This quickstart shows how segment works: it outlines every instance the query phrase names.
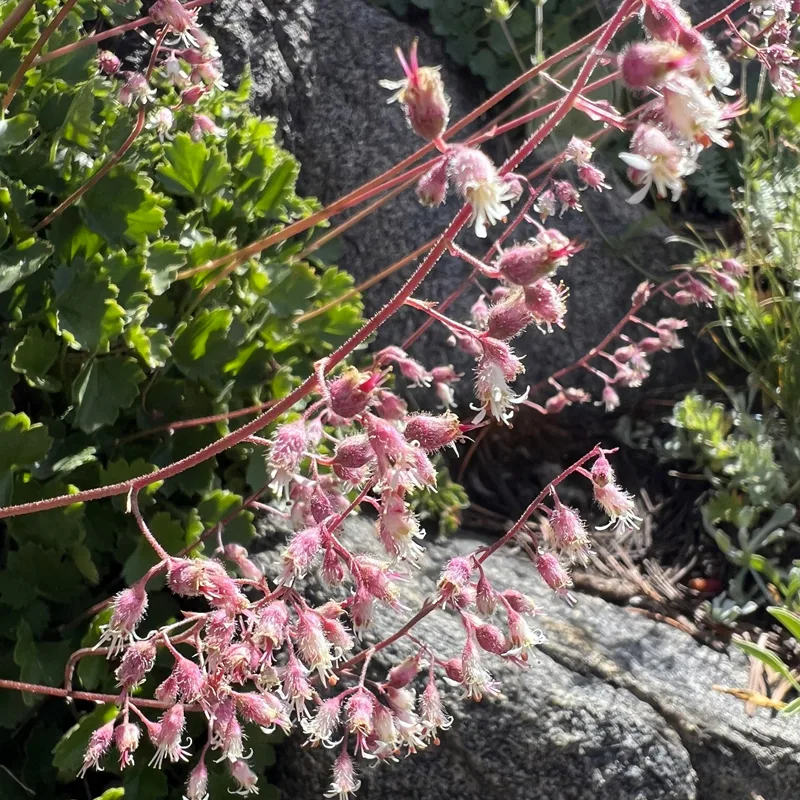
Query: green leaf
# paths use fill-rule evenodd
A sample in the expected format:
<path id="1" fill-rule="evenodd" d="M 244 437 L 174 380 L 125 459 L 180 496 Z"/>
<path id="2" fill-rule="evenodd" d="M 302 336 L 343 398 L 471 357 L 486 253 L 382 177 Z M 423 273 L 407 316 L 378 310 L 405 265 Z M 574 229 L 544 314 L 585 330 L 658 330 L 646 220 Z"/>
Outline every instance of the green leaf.
<path id="1" fill-rule="evenodd" d="M 212 195 L 226 184 L 231 169 L 224 156 L 218 152 L 212 152 L 203 141 L 193 142 L 187 133 L 179 133 L 170 145 L 164 149 L 165 162 L 157 168 L 159 179 L 167 190 L 179 195 L 193 195 L 200 198 Z"/>
<path id="2" fill-rule="evenodd" d="M 35 115 L 31 114 L 23 113 L 4 119 L 0 119 L 0 156 L 8 153 L 12 148 L 17 147 L 27 141 L 33 132 L 37 124 Z"/>
<path id="3" fill-rule="evenodd" d="M 800 685 L 792 674 L 788 667 L 776 654 L 757 645 L 747 641 L 735 638 L 733 643 L 747 654 L 755 658 L 790 682 L 796 690 L 800 690 Z"/>
<path id="4" fill-rule="evenodd" d="M 58 331 L 73 348 L 86 350 L 92 353 L 107 350 L 109 343 L 123 331 L 125 311 L 116 301 L 117 288 L 101 275 L 91 274 L 86 271 L 79 274 L 58 270 L 54 280 L 58 287 L 55 304 Z"/>
<path id="5" fill-rule="evenodd" d="M 169 338 L 165 331 L 153 329 L 145 329 L 140 325 L 132 325 L 126 329 L 124 335 L 127 343 L 150 369 L 165 366 L 170 356 L 170 347 Z"/>
<path id="6" fill-rule="evenodd" d="M 275 217 L 280 216 L 275 212 L 288 195 L 293 191 L 299 171 L 299 165 L 294 159 L 289 157 L 280 163 L 270 175 L 264 189 L 255 205 L 256 212 L 263 214 L 273 212 L 270 216 Z"/>
<path id="7" fill-rule="evenodd" d="M 94 799 L 97 800 L 120 800 L 125 797 L 126 792 L 124 787 L 118 787 L 114 788 L 111 788 L 107 790 L 100 796 Z"/>
<path id="8" fill-rule="evenodd" d="M 38 595 L 54 603 L 69 603 L 86 593 L 85 580 L 72 561 L 63 552 L 74 546 L 76 538 L 74 531 L 65 526 L 64 532 L 51 530 L 37 537 L 19 535 L 19 526 L 15 523 L 12 529 L 16 541 L 20 543 L 19 549 L 8 554 L 8 569 L 5 581 L 12 587 L 8 592 L 3 591 L 3 600 L 11 605 L 20 605 L 23 601 L 14 596 L 32 598 Z M 52 540 L 51 544 L 47 542 L 47 538 Z"/>
<path id="9" fill-rule="evenodd" d="M 138 395 L 138 385 L 145 377 L 135 360 L 116 357 L 94 359 L 86 363 L 74 381 L 72 389 L 72 399 L 76 406 L 76 423 L 85 433 L 91 433 L 105 426 L 113 424 L 119 416 L 120 411 L 130 406 Z"/>
<path id="10" fill-rule="evenodd" d="M 138 800 L 161 800 L 168 795 L 168 785 L 166 775 L 162 772 L 144 765 L 141 767 L 137 767 L 126 771 L 123 777 L 126 796 Z"/>
<path id="11" fill-rule="evenodd" d="M 282 266 L 276 269 L 270 285 L 267 297 L 279 316 L 287 317 L 292 315 L 308 306 L 308 299 L 316 293 L 318 285 L 318 279 L 314 270 L 308 263 L 298 262 L 288 266 Z"/>
<path id="12" fill-rule="evenodd" d="M 795 713 L 800 712 L 800 697 L 797 697 L 783 708 L 780 713 L 786 715 L 790 715 Z"/>
<path id="13" fill-rule="evenodd" d="M 128 240 L 141 245 L 145 244 L 148 238 L 155 238 L 163 227 L 166 221 L 164 209 L 159 205 L 155 195 L 145 189 L 148 181 L 119 168 L 104 178 L 83 197 L 82 204 L 87 226 L 116 246 L 121 246 Z"/>
<path id="14" fill-rule="evenodd" d="M 157 296 L 163 294 L 173 281 L 179 270 L 186 265 L 186 253 L 177 242 L 167 241 L 159 241 L 151 244 L 146 260 L 146 269 L 151 277 L 152 291 Z"/>
<path id="15" fill-rule="evenodd" d="M 47 330 L 43 331 L 37 326 L 33 326 L 28 329 L 25 336 L 15 348 L 12 356 L 11 365 L 14 370 L 24 375 L 27 382 L 30 386 L 47 391 L 57 391 L 60 387 L 60 382 L 46 375 L 57 359 L 59 351 L 59 345 L 51 331 Z"/>
<path id="16" fill-rule="evenodd" d="M 212 311 L 204 311 L 196 315 L 176 339 L 173 348 L 173 356 L 176 364 L 185 375 L 192 379 L 211 378 L 218 377 L 223 367 L 236 353 L 236 343 L 230 339 L 229 332 L 233 319 L 233 313 L 227 308 L 219 308 Z"/>
<path id="17" fill-rule="evenodd" d="M 785 608 L 779 607 L 768 607 L 767 611 L 781 623 L 798 642 L 800 642 L 800 615 L 792 612 Z"/>
<path id="18" fill-rule="evenodd" d="M 0 293 L 7 291 L 20 281 L 36 272 L 51 254 L 53 249 L 51 244 L 41 239 L 30 239 L 17 246 L 0 252 Z"/>
<path id="19" fill-rule="evenodd" d="M 99 707 L 84 717 L 64 735 L 53 750 L 53 766 L 57 769 L 60 780 L 66 782 L 74 780 L 82 765 L 86 749 L 93 732 L 116 717 L 118 709 L 112 704 Z M 132 797 L 138 796 L 132 793 Z"/>
<path id="20" fill-rule="evenodd" d="M 48 433 L 48 429 L 42 424 L 31 424 L 29 417 L 23 413 L 15 414 L 7 412 L 0 415 L 0 475 L 17 467 L 29 466 L 45 458 L 53 442 Z"/>
<path id="21" fill-rule="evenodd" d="M 14 661 L 19 667 L 19 677 L 22 682 L 53 686 L 61 683 L 65 666 L 72 648 L 69 640 L 57 642 L 35 642 L 30 626 L 25 620 L 21 620 L 17 629 L 17 640 L 14 650 Z M 34 706 L 42 699 L 35 695 L 25 694 L 24 698 L 26 705 Z"/>

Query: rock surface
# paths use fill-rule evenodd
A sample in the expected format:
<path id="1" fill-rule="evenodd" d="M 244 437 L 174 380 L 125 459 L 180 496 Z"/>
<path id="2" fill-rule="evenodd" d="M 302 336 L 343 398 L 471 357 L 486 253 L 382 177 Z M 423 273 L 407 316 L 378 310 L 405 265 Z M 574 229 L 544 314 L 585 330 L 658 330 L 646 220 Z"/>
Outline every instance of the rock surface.
<path id="1" fill-rule="evenodd" d="M 287 146 L 301 159 L 300 189 L 328 203 L 396 163 L 419 147 L 421 142 L 408 128 L 398 107 L 386 105 L 387 92 L 377 85 L 380 78 L 398 78 L 401 72 L 393 51 L 419 37 L 421 62 L 443 65 L 443 76 L 452 100 L 452 119 L 459 119 L 483 99 L 480 82 L 450 66 L 439 42 L 360 0 L 217 0 L 206 24 L 218 39 L 230 79 L 235 81 L 248 64 L 253 74 L 255 109 L 279 117 Z M 587 245 L 563 276 L 571 292 L 567 329 L 545 337 L 534 329 L 518 340 L 517 349 L 526 354 L 527 381 L 536 382 L 589 350 L 628 310 L 631 292 L 644 277 L 637 267 L 651 274 L 663 274 L 681 255 L 664 241 L 668 231 L 646 207 L 627 205 L 628 188 L 613 176 L 614 191 L 584 196 L 585 214 L 570 214 L 556 223 L 564 232 Z M 423 209 L 408 191 L 343 234 L 338 262 L 361 283 L 440 233 L 459 207 L 454 199 L 437 210 Z M 447 346 L 445 330 L 435 327 L 412 351 L 429 366 L 452 362 L 469 374 L 473 359 Z M 461 282 L 468 268 L 447 256 L 441 260 L 419 294 L 422 298 L 442 300 Z M 378 335 L 379 344 L 399 343 L 421 323 L 421 313 L 408 310 L 398 313 Z M 412 268 L 408 266 L 371 289 L 365 297 L 368 312 L 374 312 L 400 287 Z M 665 358 L 653 381 L 669 383 L 678 375 L 690 382 L 696 373 L 691 359 Z M 458 241 L 471 252 L 482 255 L 487 246 L 468 234 Z M 464 319 L 476 293 L 454 307 L 454 317 Z M 461 381 L 462 401 L 471 395 L 469 380 Z"/>
<path id="2" fill-rule="evenodd" d="M 570 609 L 542 587 L 522 557 L 501 551 L 487 562 L 489 578 L 499 587 L 515 586 L 534 595 L 544 612 L 539 624 L 549 639 L 525 672 L 495 660 L 489 665 L 501 684 L 506 699 L 478 704 L 458 699 L 456 690 L 449 690 L 448 705 L 456 719 L 451 730 L 443 733 L 441 745 L 399 762 L 362 770 L 361 800 L 437 800 L 454 796 L 464 800 L 525 800 L 544 797 L 562 800 L 750 800 L 758 794 L 769 800 L 794 800 L 800 780 L 800 725 L 796 720 L 772 718 L 765 712 L 748 719 L 740 702 L 711 690 L 713 684 L 746 686 L 747 666 L 740 653 L 717 654 L 680 631 L 594 597 L 578 595 L 578 603 Z M 281 750 L 276 781 L 285 796 L 297 800 L 318 800 L 329 783 L 330 753 L 303 749 L 292 739 Z M 449 541 L 428 545 L 421 574 L 404 586 L 402 600 L 413 610 L 433 591 L 440 567 L 449 557 L 470 552 L 485 542 L 461 533 Z M 452 615 L 436 611 L 414 630 L 420 638 L 434 645 L 442 658 L 457 654 L 463 644 L 463 633 Z M 374 538 L 369 521 L 352 521 L 344 537 L 364 549 Z M 381 615 L 377 636 L 384 637 L 396 629 L 407 616 Z M 410 651 L 399 645 L 374 659 L 383 670 Z M 263 553 L 261 563 L 274 564 L 275 554 Z"/>

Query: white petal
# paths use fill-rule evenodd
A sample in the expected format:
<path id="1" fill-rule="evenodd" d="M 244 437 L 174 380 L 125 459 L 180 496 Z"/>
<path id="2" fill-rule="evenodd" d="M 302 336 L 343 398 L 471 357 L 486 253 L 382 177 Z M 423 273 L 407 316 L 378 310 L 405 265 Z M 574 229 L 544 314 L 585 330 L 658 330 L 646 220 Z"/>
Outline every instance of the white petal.
<path id="1" fill-rule="evenodd" d="M 652 170 L 652 162 L 641 156 L 631 153 L 623 152 L 619 154 L 619 158 L 631 167 L 637 170 L 648 172 Z"/>

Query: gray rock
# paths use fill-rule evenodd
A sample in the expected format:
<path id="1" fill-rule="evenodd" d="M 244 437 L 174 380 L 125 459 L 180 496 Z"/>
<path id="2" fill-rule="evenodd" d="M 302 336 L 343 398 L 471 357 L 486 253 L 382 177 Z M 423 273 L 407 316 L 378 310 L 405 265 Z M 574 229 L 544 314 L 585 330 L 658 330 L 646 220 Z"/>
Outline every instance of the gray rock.
<path id="1" fill-rule="evenodd" d="M 745 686 L 748 666 L 738 651 L 723 654 L 708 649 L 680 631 L 594 597 L 579 595 L 576 606 L 570 609 L 542 587 L 523 557 L 502 551 L 487 561 L 489 578 L 500 588 L 512 586 L 534 595 L 544 611 L 539 624 L 549 639 L 525 672 L 496 660 L 490 664 L 506 698 L 477 704 L 458 699 L 456 690 L 447 690 L 448 709 L 455 717 L 452 729 L 441 734 L 441 745 L 396 763 L 362 770 L 362 800 L 435 800 L 456 795 L 464 800 L 524 800 L 541 797 L 568 800 L 748 800 L 758 795 L 774 800 L 793 800 L 800 777 L 800 726 L 795 720 L 775 718 L 764 712 L 748 719 L 740 702 L 711 690 L 712 685 Z M 292 738 L 281 750 L 276 783 L 291 800 L 317 800 L 329 782 L 330 755 L 302 748 Z M 485 542 L 464 533 L 450 540 L 429 545 L 419 574 L 403 588 L 403 601 L 413 610 L 433 591 L 440 566 L 453 556 L 470 552 Z M 461 652 L 463 634 L 453 615 L 437 611 L 420 623 L 414 632 L 444 659 Z M 350 524 L 344 538 L 363 549 L 374 539 L 370 522 L 358 519 Z M 375 658 L 380 671 L 411 651 L 399 643 Z M 381 639 L 397 629 L 407 616 L 381 615 L 376 636 Z M 274 552 L 258 556 L 268 568 L 275 564 Z"/>
<path id="2" fill-rule="evenodd" d="M 301 159 L 300 189 L 328 203 L 388 168 L 418 148 L 421 142 L 408 128 L 398 107 L 386 105 L 387 94 L 376 81 L 401 75 L 393 50 L 419 37 L 422 63 L 443 65 L 443 76 L 452 100 L 452 119 L 459 119 L 483 99 L 479 82 L 451 67 L 439 42 L 360 0 L 218 0 L 207 24 L 219 41 L 230 78 L 235 80 L 247 64 L 253 73 L 255 109 L 279 118 L 287 145 Z M 614 191 L 585 196 L 586 214 L 569 214 L 556 225 L 587 245 L 563 276 L 571 291 L 567 330 L 544 336 L 534 329 L 518 340 L 517 349 L 526 355 L 527 380 L 535 383 L 589 350 L 627 311 L 632 290 L 644 277 L 637 267 L 651 274 L 663 274 L 680 254 L 663 243 L 668 231 L 646 207 L 625 204 L 629 189 L 613 177 Z M 441 232 L 459 207 L 455 199 L 436 210 L 423 209 L 408 191 L 343 234 L 339 263 L 361 283 Z M 452 362 L 467 373 L 474 366 L 472 358 L 446 345 L 446 331 L 436 326 L 415 346 L 414 353 L 429 366 Z M 418 294 L 423 298 L 442 300 L 464 279 L 468 267 L 445 256 Z M 404 309 L 378 333 L 378 344 L 399 343 L 422 323 L 422 313 Z M 410 265 L 369 290 L 365 299 L 368 312 L 375 312 L 394 294 L 411 272 Z M 668 384 L 676 374 L 695 374 L 691 360 L 666 360 L 675 367 L 657 370 L 660 380 Z M 488 246 L 467 233 L 459 242 L 473 253 L 482 254 Z M 474 290 L 452 309 L 454 317 L 463 319 L 476 296 Z M 461 381 L 463 401 L 472 395 L 469 380 Z"/>

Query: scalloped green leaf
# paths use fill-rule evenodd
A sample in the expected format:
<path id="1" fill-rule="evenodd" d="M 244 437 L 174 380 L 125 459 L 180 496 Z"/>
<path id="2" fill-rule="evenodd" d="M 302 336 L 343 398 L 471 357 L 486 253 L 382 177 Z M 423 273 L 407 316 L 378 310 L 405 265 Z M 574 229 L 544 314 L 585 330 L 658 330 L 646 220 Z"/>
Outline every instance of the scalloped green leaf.
<path id="1" fill-rule="evenodd" d="M 76 425 L 85 432 L 90 434 L 102 427 L 114 424 L 121 410 L 129 407 L 138 395 L 138 385 L 145 377 L 135 360 L 118 357 L 95 358 L 86 363 L 74 381 L 72 388 L 72 398 L 76 408 Z"/>
<path id="2" fill-rule="evenodd" d="M 50 243 L 40 239 L 30 239 L 14 247 L 0 251 L 0 293 L 7 291 L 19 282 L 38 271 L 52 253 L 53 248 Z"/>
<path id="3" fill-rule="evenodd" d="M 30 466 L 45 458 L 51 447 L 53 440 L 45 426 L 41 424 L 31 424 L 30 418 L 24 413 L 14 414 L 6 412 L 0 415 L 0 475 L 19 467 Z"/>
<path id="4" fill-rule="evenodd" d="M 231 169 L 224 155 L 215 150 L 211 150 L 203 141 L 193 142 L 187 133 L 179 133 L 170 145 L 164 149 L 165 162 L 158 167 L 157 172 L 160 181 L 167 190 L 179 195 L 191 195 L 202 198 L 213 194 L 225 185 L 228 179 Z"/>
<path id="5" fill-rule="evenodd" d="M 24 144 L 30 137 L 36 127 L 37 123 L 35 115 L 27 113 L 17 114 L 17 115 L 0 120 L 0 155 L 4 155 L 14 148 Z"/>
<path id="6" fill-rule="evenodd" d="M 51 331 L 42 329 L 37 326 L 32 326 L 27 330 L 26 334 L 13 351 L 11 362 L 12 369 L 23 375 L 30 386 L 50 392 L 58 390 L 61 386 L 60 382 L 47 374 L 58 357 L 59 345 Z"/>

